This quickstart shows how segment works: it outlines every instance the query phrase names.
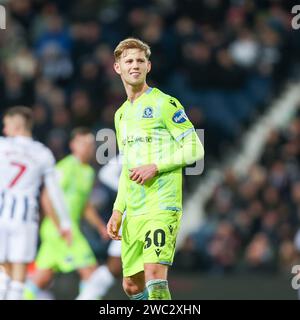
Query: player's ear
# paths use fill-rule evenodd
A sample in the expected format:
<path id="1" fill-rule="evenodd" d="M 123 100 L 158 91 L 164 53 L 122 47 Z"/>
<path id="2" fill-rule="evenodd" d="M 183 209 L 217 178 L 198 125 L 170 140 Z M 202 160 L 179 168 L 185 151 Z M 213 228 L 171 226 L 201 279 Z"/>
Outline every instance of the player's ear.
<path id="1" fill-rule="evenodd" d="M 120 75 L 121 74 L 120 67 L 119 63 L 117 62 L 115 62 L 114 65 L 114 69 L 116 73 Z"/>
<path id="2" fill-rule="evenodd" d="M 151 70 L 152 64 L 151 66 L 151 61 L 148 61 L 147 73 L 149 73 Z"/>

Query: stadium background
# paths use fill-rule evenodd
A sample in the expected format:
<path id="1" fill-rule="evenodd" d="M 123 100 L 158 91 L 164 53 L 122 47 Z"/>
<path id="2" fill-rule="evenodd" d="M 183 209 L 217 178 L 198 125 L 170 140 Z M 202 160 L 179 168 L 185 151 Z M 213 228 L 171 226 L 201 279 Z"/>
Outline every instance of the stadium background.
<path id="1" fill-rule="evenodd" d="M 22 104 L 33 108 L 35 120 L 34 136 L 49 146 L 59 161 L 68 151 L 68 138 L 72 128 L 83 125 L 92 128 L 94 133 L 103 128 L 113 128 L 113 114 L 125 98 L 121 82 L 113 70 L 113 49 L 119 41 L 128 36 L 139 37 L 151 45 L 153 67 L 148 83 L 177 97 L 183 104 L 195 127 L 205 129 L 205 168 L 202 176 L 186 176 L 184 184 L 186 204 L 192 196 L 202 197 L 197 188 L 217 168 L 223 175 L 209 193 L 201 211 L 195 203 L 191 212 L 185 211 L 184 234 L 181 238 L 170 279 L 174 299 L 277 299 L 296 299 L 297 294 L 291 287 L 291 266 L 299 263 L 299 254 L 294 244 L 294 237 L 299 225 L 300 211 L 300 92 L 300 30 L 293 30 L 291 9 L 296 1 L 264 0 L 77 0 L 72 1 L 54 0 L 9 0 L 0 2 L 7 10 L 7 30 L 0 30 L 0 112 L 11 106 Z M 228 159 L 236 159 L 248 147 L 244 138 L 266 114 L 275 108 L 280 97 L 285 117 L 277 127 L 266 122 L 264 126 L 267 134 L 263 146 L 253 162 L 244 172 L 235 170 Z M 105 218 L 109 218 L 111 203 L 115 196 L 112 191 L 96 181 L 93 194 L 93 200 Z M 59 297 L 73 297 L 77 276 L 71 274 L 57 277 L 57 284 L 53 289 Z M 88 225 L 82 227 L 101 263 L 105 258 L 105 244 Z M 118 299 L 126 298 L 118 284 L 108 297 Z M 292 85 L 295 99 L 290 103 L 288 117 L 284 111 Z M 187 226 L 193 221 L 197 227 L 192 229 Z M 101 168 L 95 160 L 93 164 L 97 171 Z M 264 138 L 257 134 L 257 145 Z"/>

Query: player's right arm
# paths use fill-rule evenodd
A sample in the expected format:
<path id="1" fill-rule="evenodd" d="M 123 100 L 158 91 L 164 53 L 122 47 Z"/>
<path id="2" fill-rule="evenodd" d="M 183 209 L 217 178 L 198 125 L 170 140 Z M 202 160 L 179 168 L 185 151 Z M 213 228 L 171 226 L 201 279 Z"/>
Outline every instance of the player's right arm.
<path id="1" fill-rule="evenodd" d="M 116 210 L 114 210 L 108 222 L 107 227 L 107 232 L 111 239 L 116 240 L 121 240 L 121 235 L 120 237 L 119 232 L 122 222 L 122 214 L 120 211 Z"/>
<path id="2" fill-rule="evenodd" d="M 128 173 L 128 169 L 126 163 L 122 160 L 122 169 L 119 181 L 118 187 L 118 191 L 116 199 L 113 206 L 113 212 L 108 222 L 107 227 L 107 232 L 110 237 L 114 240 L 120 240 L 122 236 L 119 236 L 119 230 L 121 226 L 122 220 L 122 215 L 126 209 L 126 197 L 127 189 Z M 121 112 L 120 108 L 115 115 L 115 125 L 118 145 L 121 156 L 122 157 L 123 150 L 120 139 L 119 128 L 119 124 L 122 110 Z"/>
<path id="3" fill-rule="evenodd" d="M 122 169 L 119 181 L 118 187 L 118 191 L 116 199 L 113 206 L 113 211 L 117 211 L 123 214 L 126 209 L 126 196 L 127 190 L 128 174 L 128 170 L 127 165 L 124 160 L 123 162 L 122 160 Z M 121 156 L 122 156 L 123 151 L 122 144 L 120 140 L 119 125 L 121 114 L 121 109 L 119 109 L 116 114 L 115 117 L 115 125 L 117 140 L 118 145 Z"/>

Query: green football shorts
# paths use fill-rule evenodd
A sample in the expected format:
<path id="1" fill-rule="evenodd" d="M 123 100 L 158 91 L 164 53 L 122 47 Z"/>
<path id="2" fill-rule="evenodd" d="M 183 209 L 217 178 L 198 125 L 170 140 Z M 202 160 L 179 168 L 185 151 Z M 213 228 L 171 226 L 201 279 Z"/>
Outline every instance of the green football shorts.
<path id="1" fill-rule="evenodd" d="M 174 257 L 176 241 L 181 219 L 182 212 L 168 211 L 162 211 L 158 213 L 134 216 L 126 216 L 123 223 L 122 230 L 122 255 L 123 273 L 124 277 L 132 276 L 144 270 L 144 263 L 156 263 L 168 265 L 172 265 Z"/>
<path id="2" fill-rule="evenodd" d="M 68 273 L 82 268 L 96 265 L 97 263 L 95 256 L 87 241 L 82 234 L 77 233 L 73 237 L 71 246 L 68 246 L 62 238 L 58 237 L 55 240 L 54 238 L 44 239 L 43 240 L 39 249 L 38 254 L 36 260 L 36 265 L 38 269 L 50 269 L 57 272 Z"/>

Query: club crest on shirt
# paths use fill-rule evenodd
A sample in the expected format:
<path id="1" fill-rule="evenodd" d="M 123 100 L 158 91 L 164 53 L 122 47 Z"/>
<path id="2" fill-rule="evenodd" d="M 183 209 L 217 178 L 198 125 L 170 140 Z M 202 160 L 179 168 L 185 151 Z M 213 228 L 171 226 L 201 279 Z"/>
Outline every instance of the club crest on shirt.
<path id="1" fill-rule="evenodd" d="M 182 123 L 188 120 L 188 119 L 183 109 L 181 109 L 174 113 L 173 118 L 172 117 L 173 122 L 178 123 Z"/>
<path id="2" fill-rule="evenodd" d="M 152 107 L 146 107 L 143 112 L 143 118 L 153 118 L 153 111 Z"/>

